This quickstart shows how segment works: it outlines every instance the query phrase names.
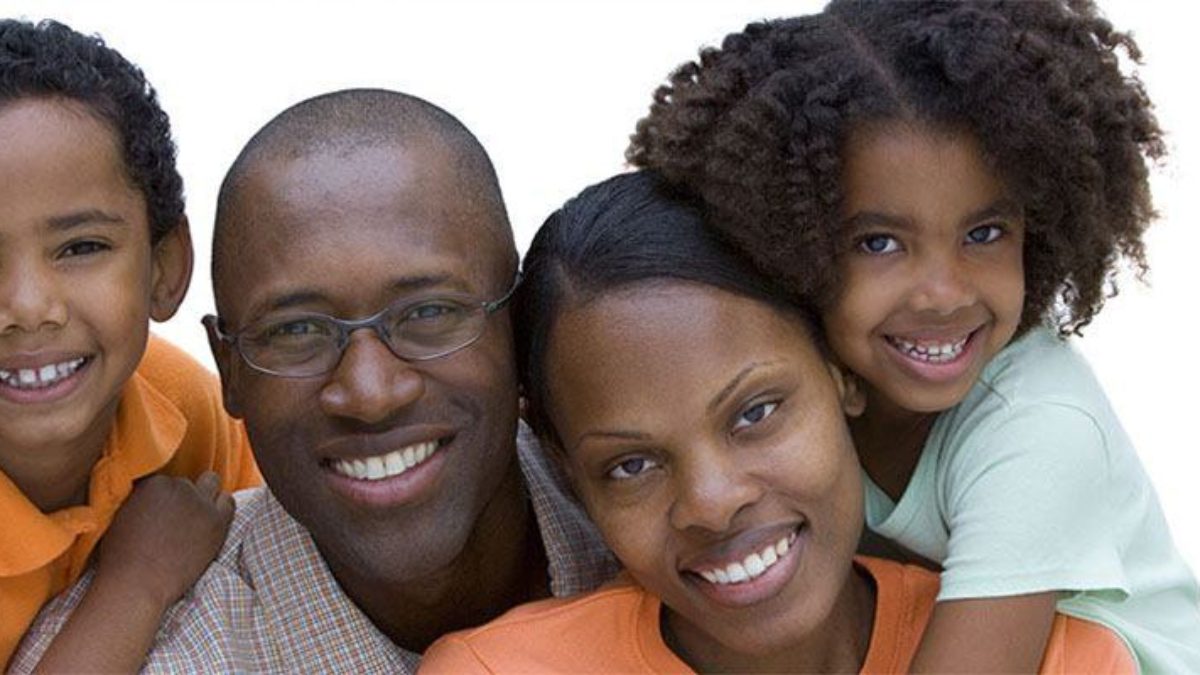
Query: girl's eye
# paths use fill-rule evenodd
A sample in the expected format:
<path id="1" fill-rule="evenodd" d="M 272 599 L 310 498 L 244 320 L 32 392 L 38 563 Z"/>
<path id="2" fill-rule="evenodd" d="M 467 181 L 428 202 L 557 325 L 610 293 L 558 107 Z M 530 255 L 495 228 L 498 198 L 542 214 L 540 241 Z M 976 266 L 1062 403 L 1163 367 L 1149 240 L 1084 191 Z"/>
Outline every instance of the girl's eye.
<path id="1" fill-rule="evenodd" d="M 606 474 L 608 478 L 619 480 L 634 478 L 649 470 L 658 466 L 658 463 L 651 459 L 646 457 L 632 457 L 622 461 L 611 468 Z"/>
<path id="2" fill-rule="evenodd" d="M 974 244 L 985 244 L 990 243 L 1000 238 L 1004 233 L 1004 229 L 998 225 L 991 224 L 973 228 L 967 233 L 966 237 L 967 243 Z"/>
<path id="3" fill-rule="evenodd" d="M 748 408 L 741 413 L 735 423 L 733 428 L 736 430 L 752 426 L 762 421 L 772 414 L 778 407 L 778 402 L 771 401 L 756 404 Z"/>
<path id="4" fill-rule="evenodd" d="M 858 241 L 857 248 L 862 252 L 871 255 L 882 255 L 892 253 L 900 250 L 900 245 L 896 238 L 889 235 L 879 234 L 865 236 Z"/>
<path id="5" fill-rule="evenodd" d="M 98 241 L 85 240 L 71 243 L 62 249 L 60 257 L 73 257 L 92 254 L 109 249 L 108 245 Z"/>

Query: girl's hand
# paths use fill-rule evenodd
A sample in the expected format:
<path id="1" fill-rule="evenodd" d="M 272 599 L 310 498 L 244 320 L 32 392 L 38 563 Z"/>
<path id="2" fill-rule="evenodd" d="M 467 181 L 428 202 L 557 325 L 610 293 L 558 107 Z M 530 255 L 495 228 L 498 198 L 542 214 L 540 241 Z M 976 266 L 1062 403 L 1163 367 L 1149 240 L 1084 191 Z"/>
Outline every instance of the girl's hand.
<path id="1" fill-rule="evenodd" d="M 123 588 L 126 592 L 140 594 L 163 612 L 192 586 L 219 552 L 232 519 L 234 508 L 232 497 L 221 491 L 218 475 L 210 471 L 203 474 L 194 482 L 185 478 L 154 475 L 139 481 L 130 497 L 115 515 L 112 525 L 99 544 L 95 583 Z"/>

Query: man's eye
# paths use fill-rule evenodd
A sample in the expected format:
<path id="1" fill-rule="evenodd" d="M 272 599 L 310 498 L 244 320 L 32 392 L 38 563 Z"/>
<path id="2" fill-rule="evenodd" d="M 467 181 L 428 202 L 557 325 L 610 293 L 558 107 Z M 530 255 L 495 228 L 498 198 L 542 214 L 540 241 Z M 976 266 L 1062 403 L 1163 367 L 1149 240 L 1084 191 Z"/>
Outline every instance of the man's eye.
<path id="1" fill-rule="evenodd" d="M 636 477 L 653 468 L 657 467 L 658 463 L 649 458 L 643 457 L 631 457 L 620 462 L 607 471 L 607 477 L 618 480 L 628 479 Z"/>
<path id="2" fill-rule="evenodd" d="M 309 338 L 321 338 L 331 334 L 331 328 L 323 322 L 311 319 L 300 319 L 272 324 L 262 333 L 264 339 L 274 341 L 288 341 Z"/>
<path id="3" fill-rule="evenodd" d="M 778 407 L 778 402 L 774 401 L 760 403 L 753 405 L 742 412 L 738 417 L 734 425 L 734 430 L 750 427 L 760 422 L 770 416 Z"/>
<path id="4" fill-rule="evenodd" d="M 889 235 L 877 234 L 872 235 L 868 235 L 858 240 L 857 247 L 861 252 L 871 255 L 882 255 L 898 251 L 900 250 L 900 244 L 895 238 Z"/>
<path id="5" fill-rule="evenodd" d="M 444 321 L 455 318 L 464 312 L 464 308 L 460 304 L 444 301 L 433 301 L 419 304 L 412 308 L 401 318 L 405 321 L 420 322 Z"/>
<path id="6" fill-rule="evenodd" d="M 60 257 L 64 258 L 81 256 L 93 254 L 108 249 L 108 245 L 98 241 L 87 240 L 70 243 L 61 250 Z"/>
<path id="7" fill-rule="evenodd" d="M 967 233 L 966 238 L 967 243 L 974 244 L 986 244 L 995 241 L 1003 236 L 1004 230 L 1001 226 L 993 224 L 973 228 Z"/>

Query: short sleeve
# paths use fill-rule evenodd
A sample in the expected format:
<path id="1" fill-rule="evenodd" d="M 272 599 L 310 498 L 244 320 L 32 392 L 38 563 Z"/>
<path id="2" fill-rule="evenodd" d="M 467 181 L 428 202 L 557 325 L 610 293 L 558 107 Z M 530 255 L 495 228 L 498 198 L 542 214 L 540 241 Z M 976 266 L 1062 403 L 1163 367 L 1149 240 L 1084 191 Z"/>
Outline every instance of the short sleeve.
<path id="1" fill-rule="evenodd" d="M 424 653 L 417 675 L 427 675 L 442 674 L 453 675 L 475 673 L 488 673 L 492 672 L 483 662 L 470 647 L 468 643 L 454 636 L 447 636 L 438 640 Z"/>
<path id="2" fill-rule="evenodd" d="M 1111 466 L 1103 432 L 1088 413 L 1070 405 L 1042 402 L 1007 412 L 1001 420 L 987 428 L 978 428 L 958 445 L 946 465 L 941 494 L 949 535 L 939 600 L 1004 596 L 1049 591 L 1115 592 L 1120 599 L 1129 593 L 1111 517 Z"/>

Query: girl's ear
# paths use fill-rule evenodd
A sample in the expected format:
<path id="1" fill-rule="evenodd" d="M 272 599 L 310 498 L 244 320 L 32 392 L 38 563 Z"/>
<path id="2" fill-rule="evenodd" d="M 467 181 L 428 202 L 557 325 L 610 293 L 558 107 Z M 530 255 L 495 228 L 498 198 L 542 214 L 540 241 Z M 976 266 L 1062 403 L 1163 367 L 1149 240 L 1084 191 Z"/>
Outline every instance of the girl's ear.
<path id="1" fill-rule="evenodd" d="M 172 317 L 185 297 L 191 278 L 193 266 L 193 250 L 187 218 L 183 217 L 180 222 L 155 245 L 152 252 L 151 298 L 150 311 L 151 319 L 161 322 Z"/>
<path id="2" fill-rule="evenodd" d="M 836 386 L 840 402 L 845 414 L 850 417 L 858 417 L 864 412 L 866 404 L 866 397 L 858 377 L 832 362 L 827 362 L 827 366 Z"/>

